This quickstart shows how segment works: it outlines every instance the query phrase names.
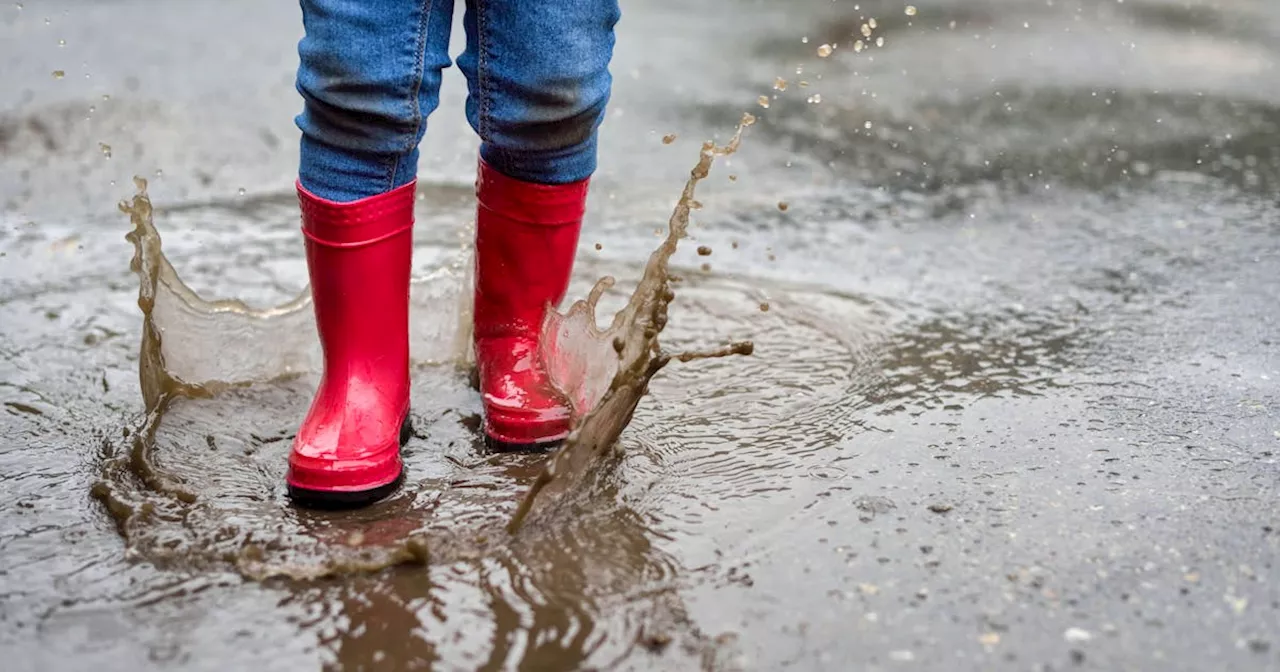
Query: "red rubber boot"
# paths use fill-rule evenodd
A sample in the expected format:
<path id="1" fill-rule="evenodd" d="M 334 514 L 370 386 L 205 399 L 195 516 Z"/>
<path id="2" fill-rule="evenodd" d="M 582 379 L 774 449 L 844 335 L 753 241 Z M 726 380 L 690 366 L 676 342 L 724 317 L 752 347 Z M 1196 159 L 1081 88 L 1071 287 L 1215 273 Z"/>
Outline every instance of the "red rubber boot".
<path id="1" fill-rule="evenodd" d="M 409 400 L 408 314 L 415 182 L 382 194 L 346 204 L 323 200 L 297 184 L 316 321 L 324 356 L 324 373 L 312 405 L 293 442 L 286 479 L 290 498 L 309 506 L 359 506 L 387 496 L 398 486 L 402 475 L 401 446 L 406 435 Z"/>
<path id="2" fill-rule="evenodd" d="M 538 353 L 546 307 L 558 305 L 565 295 L 574 261 L 588 188 L 588 180 L 565 185 L 540 185 L 509 178 L 481 161 L 477 182 L 476 280 L 474 317 L 475 349 L 485 416 L 485 432 L 491 446 L 500 450 L 549 446 L 564 439 L 570 431 L 571 419 L 568 404 L 549 382 Z"/>

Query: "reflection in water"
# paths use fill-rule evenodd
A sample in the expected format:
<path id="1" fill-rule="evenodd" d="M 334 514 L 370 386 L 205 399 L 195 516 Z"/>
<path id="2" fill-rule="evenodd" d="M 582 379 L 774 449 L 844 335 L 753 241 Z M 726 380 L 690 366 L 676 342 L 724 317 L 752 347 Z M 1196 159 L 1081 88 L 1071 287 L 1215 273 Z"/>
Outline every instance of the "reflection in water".
<path id="1" fill-rule="evenodd" d="M 442 588 L 432 584 L 426 572 L 404 573 L 414 584 L 411 590 L 397 591 L 386 583 L 357 576 L 341 584 L 305 589 L 290 599 L 325 608 L 304 625 L 317 630 L 319 644 L 330 653 L 326 668 L 350 670 L 401 669 L 429 669 L 440 660 L 434 643 L 427 636 L 428 630 L 418 614 L 440 607 L 432 599 Z"/>
<path id="2" fill-rule="evenodd" d="M 523 534 L 511 547 L 496 547 L 484 556 L 450 562 L 433 561 L 425 568 L 401 568 L 373 576 L 351 577 L 340 583 L 303 587 L 290 598 L 311 609 L 306 627 L 315 629 L 334 669 L 425 669 L 441 659 L 439 651 L 447 651 L 450 664 L 471 669 L 577 669 L 589 660 L 618 660 L 653 642 L 673 642 L 698 657 L 711 645 L 689 625 L 675 591 L 678 568 L 674 560 L 649 545 L 650 531 L 631 510 L 605 506 L 602 515 L 590 515 L 536 538 Z"/>

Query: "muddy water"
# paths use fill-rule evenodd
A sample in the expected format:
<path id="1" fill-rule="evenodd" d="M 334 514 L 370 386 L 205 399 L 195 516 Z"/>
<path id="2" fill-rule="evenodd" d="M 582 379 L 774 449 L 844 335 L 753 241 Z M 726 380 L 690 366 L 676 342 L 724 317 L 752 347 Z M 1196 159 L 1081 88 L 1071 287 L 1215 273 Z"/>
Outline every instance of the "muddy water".
<path id="1" fill-rule="evenodd" d="M 720 159 L 691 208 L 689 239 L 670 260 L 676 296 L 660 339 L 665 352 L 706 351 L 749 339 L 753 354 L 670 365 L 653 378 L 614 450 L 588 461 L 514 537 L 506 528 L 549 458 L 487 456 L 476 437 L 479 401 L 459 363 L 473 151 L 458 131 L 459 89 L 450 87 L 425 149 L 416 251 L 414 431 L 405 456 L 414 479 L 392 500 L 353 515 L 298 513 L 279 492 L 280 461 L 315 382 L 305 306 L 287 304 L 305 284 L 290 183 L 289 127 L 292 9 L 254 7 L 254 26 L 231 25 L 231 12 L 136 2 L 36 3 L 0 10 L 0 202 L 0 484 L 0 645 L 14 669 L 589 669 L 1280 669 L 1279 334 L 1280 218 L 1275 198 L 1280 140 L 1280 11 L 1264 2 L 916 2 L 825 2 L 651 3 L 628 10 L 615 69 L 618 88 L 571 297 L 586 297 L 601 276 L 618 279 L 600 298 L 600 316 L 622 310 L 638 284 L 704 138 L 727 140 L 745 108 L 759 117 L 738 154 Z M 161 367 L 188 382 L 247 382 L 175 399 L 149 427 L 142 323 L 126 219 L 114 207 L 146 174 L 166 257 L 195 297 L 239 297 L 240 303 L 156 302 L 173 348 Z M 209 35 L 240 35 L 235 51 Z"/>
<path id="2" fill-rule="evenodd" d="M 669 221 L 667 236 L 651 256 L 625 305 L 604 328 L 599 326 L 598 305 L 617 280 L 602 277 L 585 298 L 547 316 L 544 338 L 551 346 L 544 359 L 552 382 L 571 402 L 575 425 L 564 445 L 549 458 L 496 456 L 466 466 L 468 454 L 443 456 L 463 471 L 440 475 L 440 465 L 426 466 L 427 479 L 374 512 L 317 513 L 288 507 L 280 491 L 298 400 L 307 398 L 321 373 L 308 293 L 274 308 L 255 309 L 237 300 L 207 301 L 186 285 L 165 255 L 145 180 L 137 178 L 138 195 L 120 206 L 135 228 L 126 236 L 136 249 L 130 267 L 138 277 L 142 340 L 138 356 L 143 415 L 135 427 L 123 427 L 121 441 L 104 447 L 103 475 L 91 490 L 110 512 L 133 554 L 158 565 L 209 566 L 226 563 L 248 578 L 316 579 L 489 555 L 490 545 L 509 545 L 526 524 L 554 525 L 590 484 L 606 480 L 610 458 L 619 455 L 617 441 L 655 375 L 674 359 L 682 362 L 753 353 L 753 343 L 744 341 L 707 351 L 668 353 L 660 345 L 679 278 L 670 272 L 670 259 L 687 234 L 698 183 L 707 178 L 715 158 L 735 153 L 753 117 L 747 114 L 726 146 L 706 143 Z M 423 397 L 457 403 L 459 379 L 470 367 L 471 255 L 465 247 L 453 262 L 411 283 L 411 308 L 413 329 L 413 356 L 429 386 L 417 390 Z M 431 442 L 451 433 L 475 434 L 476 417 L 446 406 L 426 418 L 429 429 L 415 430 L 416 438 Z M 531 469 L 535 475 L 504 526 L 494 527 L 523 483 L 518 475 Z"/>

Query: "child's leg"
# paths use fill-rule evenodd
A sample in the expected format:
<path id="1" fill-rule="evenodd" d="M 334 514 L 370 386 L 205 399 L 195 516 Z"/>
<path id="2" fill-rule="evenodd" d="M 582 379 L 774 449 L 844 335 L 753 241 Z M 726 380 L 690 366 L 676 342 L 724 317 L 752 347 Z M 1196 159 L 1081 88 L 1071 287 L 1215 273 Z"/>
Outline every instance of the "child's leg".
<path id="1" fill-rule="evenodd" d="M 298 45 L 300 60 L 296 85 L 304 100 L 304 111 L 295 119 L 302 132 L 299 173 L 301 185 L 313 194 L 331 201 L 348 202 L 386 192 L 414 181 L 420 144 L 428 117 L 438 105 L 442 70 L 450 65 L 448 50 L 454 0 L 301 0 L 305 36 Z"/>
<path id="2" fill-rule="evenodd" d="M 448 46 L 453 0 L 301 0 L 306 37 L 299 43 L 300 65 L 297 85 L 306 102 L 298 121 L 302 134 L 298 192 L 316 324 L 324 356 L 324 373 L 312 404 L 294 439 L 286 479 L 289 494 L 297 501 L 324 505 L 368 503 L 394 490 L 402 477 L 400 446 L 405 434 L 409 401 L 408 319 L 417 148 L 429 113 L 437 106 L 441 70 L 449 64 Z"/>
<path id="3" fill-rule="evenodd" d="M 469 47 L 457 61 L 469 82 L 468 119 L 482 139 L 477 191 L 476 277 L 474 313 L 476 355 L 485 413 L 485 435 L 500 447 L 554 443 L 568 435 L 571 421 L 568 405 L 551 386 L 541 364 L 541 330 L 547 304 L 559 304 L 566 291 L 576 252 L 589 178 L 596 168 L 597 129 L 603 119 L 611 88 L 609 69 L 619 11 L 616 0 L 468 0 L 465 21 Z"/>
<path id="4" fill-rule="evenodd" d="M 457 60 L 469 83 L 467 118 L 482 140 L 481 155 L 485 162 L 506 176 L 527 182 L 549 185 L 569 184 L 588 178 L 596 168 L 597 128 L 603 120 L 612 82 L 609 67 L 615 42 L 614 27 L 621 16 L 617 0 L 467 0 L 466 28 L 468 49 Z"/>

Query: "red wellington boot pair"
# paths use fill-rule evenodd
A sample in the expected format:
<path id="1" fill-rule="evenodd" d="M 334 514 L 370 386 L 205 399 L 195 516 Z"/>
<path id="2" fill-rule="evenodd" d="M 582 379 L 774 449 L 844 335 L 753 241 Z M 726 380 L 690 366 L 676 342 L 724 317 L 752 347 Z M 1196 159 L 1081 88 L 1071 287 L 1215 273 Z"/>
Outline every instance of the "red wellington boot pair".
<path id="1" fill-rule="evenodd" d="M 315 316 L 324 353 L 324 374 L 314 401 L 293 442 L 287 478 L 289 495 L 301 504 L 325 506 L 360 505 L 385 497 L 397 487 L 404 471 L 399 450 L 408 433 L 409 383 L 408 313 L 415 185 L 411 183 L 389 192 L 347 204 L 320 199 L 298 185 Z M 566 437 L 570 427 L 569 409 L 548 382 L 538 355 L 546 306 L 559 304 L 566 291 L 576 250 L 587 191 L 587 180 L 566 185 L 538 185 L 507 177 L 481 161 L 477 181 L 477 214 L 474 340 L 485 417 L 484 430 L 490 443 L 506 449 L 552 444 Z"/>

